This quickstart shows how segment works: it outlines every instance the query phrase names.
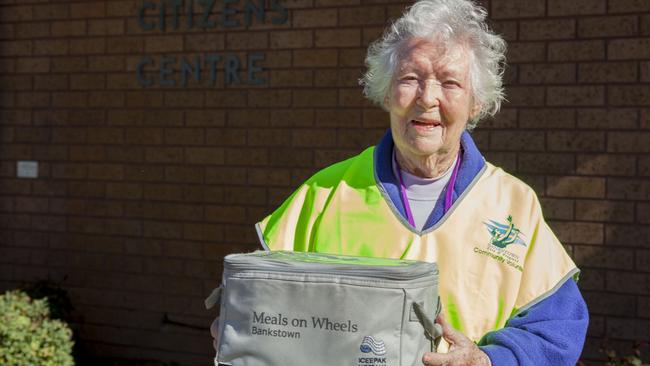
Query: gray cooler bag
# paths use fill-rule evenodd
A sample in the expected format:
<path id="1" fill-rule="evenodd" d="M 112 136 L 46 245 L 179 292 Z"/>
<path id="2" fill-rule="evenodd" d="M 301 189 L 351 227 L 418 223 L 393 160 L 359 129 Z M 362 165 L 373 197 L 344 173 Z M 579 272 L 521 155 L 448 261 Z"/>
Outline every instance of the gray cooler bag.
<path id="1" fill-rule="evenodd" d="M 206 301 L 208 308 L 220 300 L 219 340 L 216 364 L 237 366 L 360 365 L 401 366 L 420 365 L 423 353 L 434 351 L 441 333 L 440 328 L 433 320 L 441 310 L 437 289 L 438 273 L 436 264 L 412 261 L 293 252 L 259 252 L 247 254 L 233 254 L 225 257 L 223 283 Z"/>

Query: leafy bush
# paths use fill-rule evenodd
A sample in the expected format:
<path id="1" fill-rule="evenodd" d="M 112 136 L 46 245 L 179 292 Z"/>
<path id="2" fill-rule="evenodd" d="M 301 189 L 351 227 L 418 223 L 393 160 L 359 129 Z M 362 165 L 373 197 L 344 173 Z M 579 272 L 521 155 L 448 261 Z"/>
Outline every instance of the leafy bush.
<path id="1" fill-rule="evenodd" d="M 69 366 L 74 364 L 71 354 L 73 343 L 71 339 L 72 333 L 66 323 L 51 319 L 47 299 L 33 300 L 22 291 L 9 291 L 0 297 L 0 365 L 15 366 L 39 365 L 46 366 Z"/>

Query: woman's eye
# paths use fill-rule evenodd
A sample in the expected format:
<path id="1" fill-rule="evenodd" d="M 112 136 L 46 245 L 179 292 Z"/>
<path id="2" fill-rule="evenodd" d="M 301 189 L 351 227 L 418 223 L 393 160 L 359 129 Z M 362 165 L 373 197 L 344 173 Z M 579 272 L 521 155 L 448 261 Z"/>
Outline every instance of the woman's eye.
<path id="1" fill-rule="evenodd" d="M 447 80 L 442 83 L 443 86 L 452 88 L 459 87 L 461 86 L 459 82 L 455 80 Z"/>

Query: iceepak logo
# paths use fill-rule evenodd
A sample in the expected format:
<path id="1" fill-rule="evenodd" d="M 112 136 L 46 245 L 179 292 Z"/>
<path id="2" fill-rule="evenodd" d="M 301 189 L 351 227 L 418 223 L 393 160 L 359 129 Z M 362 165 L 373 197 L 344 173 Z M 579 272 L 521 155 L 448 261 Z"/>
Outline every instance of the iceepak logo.
<path id="1" fill-rule="evenodd" d="M 364 353 L 368 353 L 372 352 L 375 356 L 382 356 L 386 354 L 386 350 L 384 342 L 380 340 L 376 340 L 371 336 L 365 336 L 360 346 L 360 350 Z"/>

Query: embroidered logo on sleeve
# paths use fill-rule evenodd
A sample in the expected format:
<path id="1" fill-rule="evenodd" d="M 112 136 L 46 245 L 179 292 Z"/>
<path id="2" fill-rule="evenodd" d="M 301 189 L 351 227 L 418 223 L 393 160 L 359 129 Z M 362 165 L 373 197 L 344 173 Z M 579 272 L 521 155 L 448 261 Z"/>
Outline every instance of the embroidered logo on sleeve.
<path id="1" fill-rule="evenodd" d="M 504 263 L 521 272 L 523 271 L 523 265 L 519 255 L 515 252 L 522 252 L 513 247 L 507 248 L 511 245 L 520 245 L 526 248 L 525 236 L 521 231 L 514 223 L 511 214 L 506 219 L 505 224 L 494 220 L 490 220 L 483 222 L 490 236 L 489 242 L 485 250 L 474 246 L 474 252 L 481 255 L 485 255 L 501 263 Z"/>

